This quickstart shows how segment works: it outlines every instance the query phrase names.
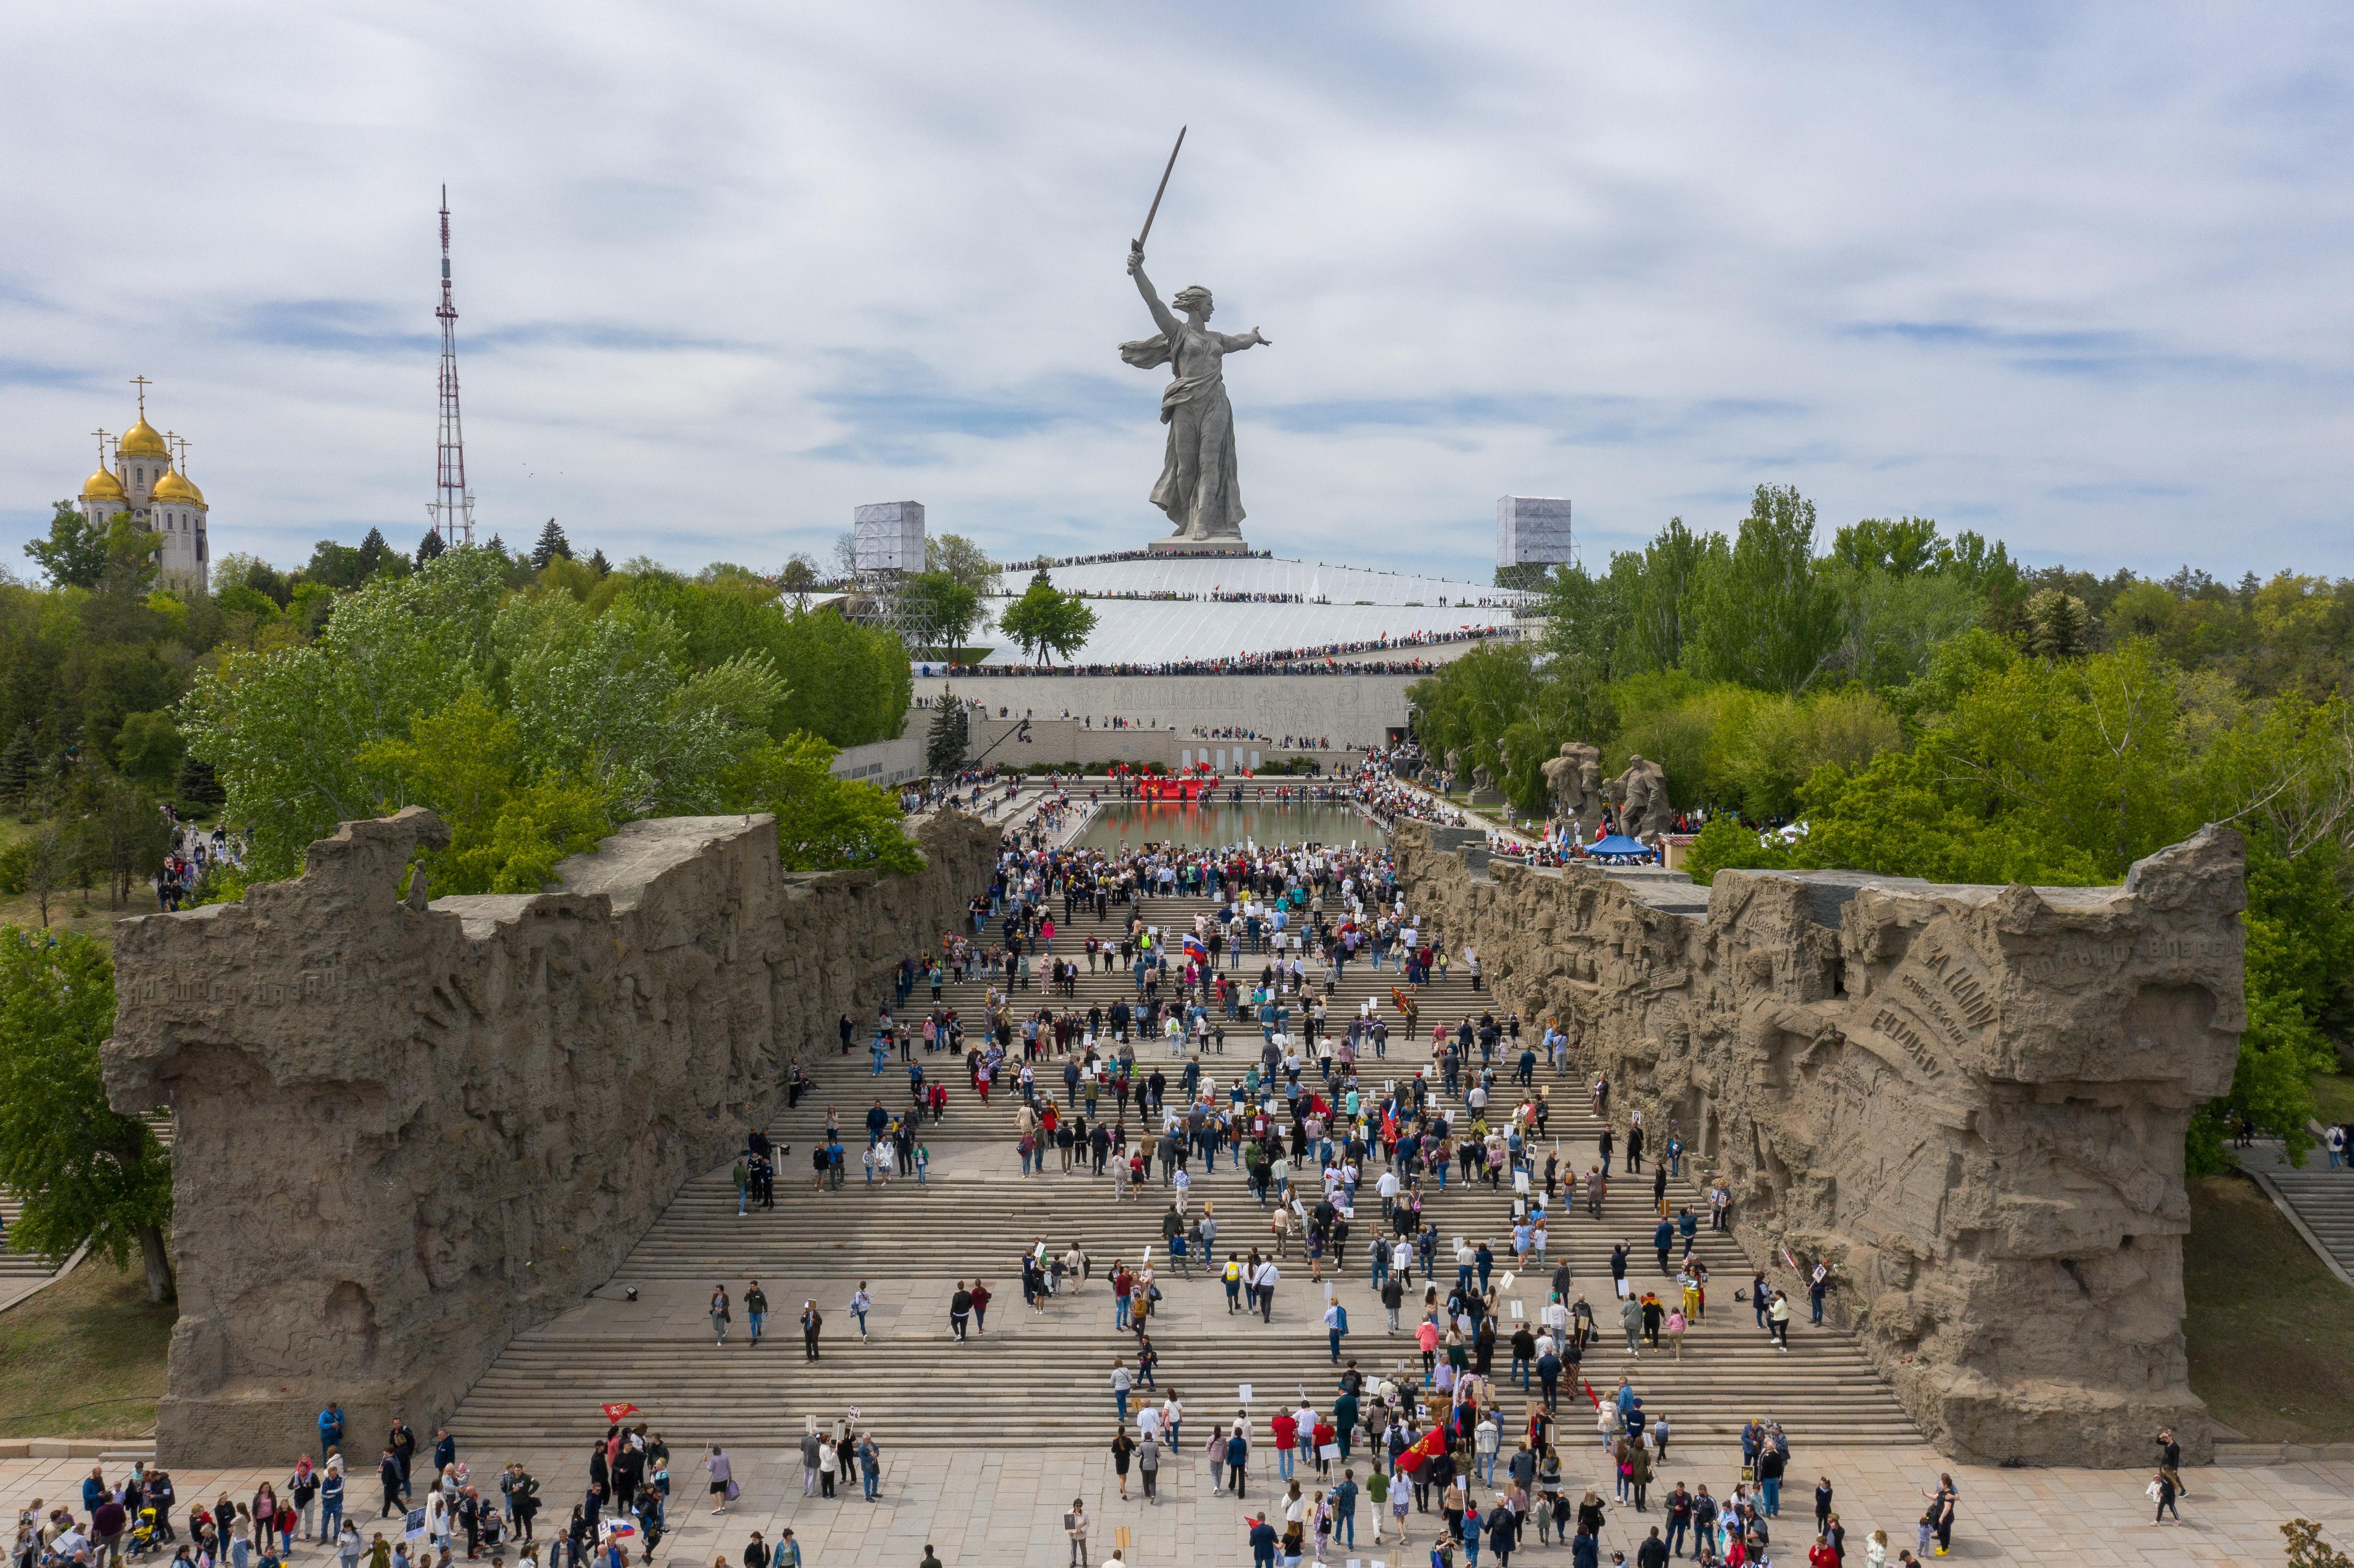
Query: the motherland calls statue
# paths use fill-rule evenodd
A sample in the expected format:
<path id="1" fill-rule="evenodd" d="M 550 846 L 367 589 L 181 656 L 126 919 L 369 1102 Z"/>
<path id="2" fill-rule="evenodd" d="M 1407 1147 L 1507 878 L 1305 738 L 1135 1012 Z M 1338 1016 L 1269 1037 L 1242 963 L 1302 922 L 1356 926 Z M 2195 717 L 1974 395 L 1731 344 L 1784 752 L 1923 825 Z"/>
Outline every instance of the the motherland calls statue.
<path id="1" fill-rule="evenodd" d="M 1223 381 L 1223 356 L 1268 343 L 1256 328 L 1239 336 L 1209 330 L 1214 301 L 1209 291 L 1196 284 L 1181 291 L 1171 302 L 1186 315 L 1182 323 L 1161 300 L 1142 270 L 1143 252 L 1131 249 L 1127 267 L 1161 332 L 1152 338 L 1121 344 L 1119 353 L 1127 364 L 1144 370 L 1171 364 L 1174 376 L 1162 397 L 1161 421 L 1169 427 L 1163 469 L 1150 499 L 1175 523 L 1174 537 L 1189 542 L 1241 541 L 1240 522 L 1246 516 L 1239 494 L 1233 413 Z"/>
<path id="2" fill-rule="evenodd" d="M 1620 833 L 1638 838 L 1666 831 L 1673 821 L 1673 811 L 1668 797 L 1662 767 L 1636 754 L 1629 757 L 1626 772 L 1608 782 L 1609 799 L 1617 810 Z"/>
<path id="3" fill-rule="evenodd" d="M 1543 763 L 1541 768 L 1558 818 L 1575 822 L 1581 840 L 1590 839 L 1600 821 L 1606 805 L 1600 770 L 1601 755 L 1597 747 L 1578 741 L 1563 743 L 1557 757 Z"/>

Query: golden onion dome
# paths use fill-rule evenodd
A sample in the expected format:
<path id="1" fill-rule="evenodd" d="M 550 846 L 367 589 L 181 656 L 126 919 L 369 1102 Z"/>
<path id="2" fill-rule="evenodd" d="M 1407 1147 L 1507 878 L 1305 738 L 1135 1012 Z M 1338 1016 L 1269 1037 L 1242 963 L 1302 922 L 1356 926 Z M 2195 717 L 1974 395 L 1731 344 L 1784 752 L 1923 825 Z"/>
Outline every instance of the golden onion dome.
<path id="1" fill-rule="evenodd" d="M 117 444 L 118 455 L 126 456 L 153 457 L 169 459 L 170 454 L 161 434 L 146 422 L 143 415 L 132 428 L 123 433 Z"/>
<path id="2" fill-rule="evenodd" d="M 177 471 L 168 471 L 157 481 L 151 493 L 151 502 L 204 505 L 201 493 Z"/>
<path id="3" fill-rule="evenodd" d="M 80 493 L 82 500 L 122 501 L 126 499 L 124 489 L 115 476 L 108 470 L 101 467 L 87 479 Z"/>

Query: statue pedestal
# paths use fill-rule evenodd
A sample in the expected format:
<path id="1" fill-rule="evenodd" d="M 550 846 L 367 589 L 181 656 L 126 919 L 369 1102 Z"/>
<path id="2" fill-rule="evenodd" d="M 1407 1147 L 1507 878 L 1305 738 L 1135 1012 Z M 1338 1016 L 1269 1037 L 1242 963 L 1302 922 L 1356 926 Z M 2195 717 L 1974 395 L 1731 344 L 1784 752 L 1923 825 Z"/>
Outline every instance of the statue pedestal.
<path id="1" fill-rule="evenodd" d="M 1475 789 L 1469 794 L 1469 803 L 1475 808 L 1495 808 L 1508 804 L 1507 798 L 1500 790 Z"/>
<path id="2" fill-rule="evenodd" d="M 1248 556 L 1251 548 L 1241 539 L 1203 540 L 1199 541 L 1176 538 L 1165 538 L 1152 542 L 1149 548 L 1152 554 L 1199 556 Z"/>

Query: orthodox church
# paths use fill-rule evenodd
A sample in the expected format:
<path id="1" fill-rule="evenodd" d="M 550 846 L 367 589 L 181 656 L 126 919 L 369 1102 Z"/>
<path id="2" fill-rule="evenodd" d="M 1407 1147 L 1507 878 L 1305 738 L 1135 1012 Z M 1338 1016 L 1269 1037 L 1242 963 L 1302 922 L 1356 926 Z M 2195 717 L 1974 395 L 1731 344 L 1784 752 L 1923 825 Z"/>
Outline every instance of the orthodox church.
<path id="1" fill-rule="evenodd" d="M 108 436 L 100 429 L 100 466 L 85 482 L 79 498 L 82 513 L 93 526 L 103 530 L 116 514 L 127 512 L 143 526 L 164 536 L 159 559 L 158 583 L 208 592 L 207 504 L 201 491 L 184 475 L 185 457 L 176 467 L 168 440 L 145 420 L 143 404 L 144 383 L 142 377 L 138 420 L 114 441 L 111 471 L 107 465 Z"/>

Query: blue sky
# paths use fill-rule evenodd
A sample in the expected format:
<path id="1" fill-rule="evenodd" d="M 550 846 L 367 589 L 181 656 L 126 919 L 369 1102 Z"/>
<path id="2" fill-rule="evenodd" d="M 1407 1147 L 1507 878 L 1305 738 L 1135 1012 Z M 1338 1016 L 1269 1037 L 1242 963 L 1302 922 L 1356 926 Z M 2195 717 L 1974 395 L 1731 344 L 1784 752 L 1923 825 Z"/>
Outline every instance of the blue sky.
<path id="1" fill-rule="evenodd" d="M 1729 527 L 1755 483 L 1796 483 L 1836 523 L 1908 513 L 1998 535 L 2034 562 L 2353 575 L 2354 13 L 2327 5 L 1978 7 L 1341 5 L 17 5 L 0 57 L 8 240 L 0 249 L 0 554 L 8 559 L 93 462 L 92 428 L 129 422 L 133 375 L 152 376 L 154 422 L 189 436 L 217 545 L 294 564 L 318 537 L 418 539 L 433 476 L 437 188 L 451 185 L 469 461 L 482 528 L 522 543 L 555 514 L 579 546 L 682 566 L 825 552 L 858 502 L 907 498 L 1005 555 L 1131 547 L 1167 531 L 1145 499 L 1160 464 L 1159 373 L 1128 369 L 1115 346 L 1151 330 L 1121 265 L 1178 123 L 1192 127 L 1149 251 L 1160 287 L 1211 286 L 1221 326 L 1273 339 L 1227 366 L 1252 542 L 1307 559 L 1486 577 L 1500 493 L 1569 494 L 1589 559 L 1644 539 L 1670 516 Z M 112 82 L 100 111 L 77 105 L 78 85 Z"/>

